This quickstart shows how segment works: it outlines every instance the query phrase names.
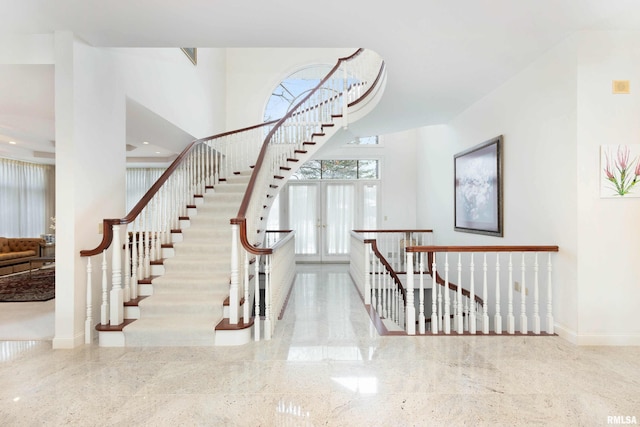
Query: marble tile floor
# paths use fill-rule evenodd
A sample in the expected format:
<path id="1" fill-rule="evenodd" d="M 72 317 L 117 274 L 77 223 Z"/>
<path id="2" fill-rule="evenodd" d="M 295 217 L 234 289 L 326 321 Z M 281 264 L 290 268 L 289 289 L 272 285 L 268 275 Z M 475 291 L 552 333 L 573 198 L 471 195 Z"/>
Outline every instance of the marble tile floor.
<path id="1" fill-rule="evenodd" d="M 454 426 L 461 425 L 512 426 L 526 425 L 581 426 L 606 425 L 612 416 L 640 417 L 640 347 L 577 347 L 558 337 L 418 337 L 378 336 L 349 277 L 346 265 L 301 265 L 284 318 L 277 325 L 274 340 L 237 347 L 191 348 L 100 348 L 95 345 L 68 350 L 52 350 L 50 341 L 0 341 L 0 426 Z"/>

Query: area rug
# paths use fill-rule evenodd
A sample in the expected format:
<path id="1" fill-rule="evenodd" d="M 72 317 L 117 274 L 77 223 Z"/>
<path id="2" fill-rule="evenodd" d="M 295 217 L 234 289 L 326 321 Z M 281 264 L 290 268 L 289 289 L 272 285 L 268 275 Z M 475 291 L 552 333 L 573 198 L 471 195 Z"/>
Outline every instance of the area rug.
<path id="1" fill-rule="evenodd" d="M 55 296 L 55 268 L 46 268 L 32 271 L 31 276 L 26 272 L 14 275 L 0 277 L 0 302 L 20 302 L 43 301 L 52 300 Z"/>

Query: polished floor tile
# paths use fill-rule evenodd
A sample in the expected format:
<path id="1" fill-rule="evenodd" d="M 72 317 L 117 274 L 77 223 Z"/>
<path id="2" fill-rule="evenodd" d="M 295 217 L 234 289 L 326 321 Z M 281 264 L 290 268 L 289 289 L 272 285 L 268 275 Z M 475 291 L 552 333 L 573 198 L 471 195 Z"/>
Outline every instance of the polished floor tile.
<path id="1" fill-rule="evenodd" d="M 349 277 L 346 265 L 301 265 L 283 320 L 277 322 L 274 340 L 239 347 L 197 348 L 136 348 L 118 349 L 89 346 L 68 350 L 52 350 L 50 341 L 0 341 L 0 425 L 7 426 L 364 426 L 540 425 L 575 426 L 607 425 L 610 416 L 628 416 L 640 421 L 640 347 L 576 347 L 558 337 L 463 336 L 435 337 L 378 336 Z"/>

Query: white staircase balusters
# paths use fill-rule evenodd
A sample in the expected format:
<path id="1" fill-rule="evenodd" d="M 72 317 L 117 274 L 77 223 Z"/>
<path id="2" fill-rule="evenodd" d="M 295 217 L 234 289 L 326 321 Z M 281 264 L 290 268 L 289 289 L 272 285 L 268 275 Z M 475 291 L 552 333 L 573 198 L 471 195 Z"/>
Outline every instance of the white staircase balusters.
<path id="1" fill-rule="evenodd" d="M 490 328 L 489 324 L 488 307 L 488 293 L 487 270 L 488 269 L 486 251 L 483 256 L 483 301 L 482 308 L 483 306 L 482 323 L 482 328 L 483 334 L 488 334 Z"/>
<path id="2" fill-rule="evenodd" d="M 250 277 L 249 270 L 250 261 L 248 252 L 244 251 L 244 276 L 243 287 L 244 291 L 243 314 L 243 319 L 246 324 L 249 320 L 250 316 L 249 310 L 251 306 L 249 296 Z M 254 280 L 258 280 L 257 276 Z"/>
<path id="3" fill-rule="evenodd" d="M 123 281 L 124 285 L 123 292 L 123 298 L 124 302 L 129 302 L 131 298 L 130 283 L 130 246 L 130 242 L 129 238 L 128 227 L 124 227 L 126 228 L 124 250 L 125 260 Z"/>
<path id="4" fill-rule="evenodd" d="M 515 334 L 515 319 L 513 311 L 513 290 L 512 286 L 513 282 L 513 266 L 512 253 L 509 253 L 508 276 L 508 302 L 507 325 L 507 334 Z"/>
<path id="5" fill-rule="evenodd" d="M 547 276 L 548 274 L 547 283 L 547 321 L 546 332 L 549 334 L 554 334 L 554 321 L 552 307 L 552 269 L 551 252 L 548 255 Z"/>
<path id="6" fill-rule="evenodd" d="M 469 322 L 469 326 L 468 330 L 470 334 L 474 335 L 477 331 L 477 317 L 475 295 L 475 271 L 474 254 L 473 251 L 470 255 L 470 295 L 469 297 L 470 301 Z"/>
<path id="7" fill-rule="evenodd" d="M 462 254 L 458 252 L 458 257 L 457 270 L 458 274 L 457 283 L 456 302 L 457 306 L 456 319 L 456 327 L 457 333 L 461 334 L 464 332 L 463 317 L 462 287 L 462 262 L 461 258 Z"/>
<path id="8" fill-rule="evenodd" d="M 255 314 L 254 319 L 254 341 L 260 341 L 261 316 L 260 308 L 261 298 L 260 281 L 259 277 L 260 273 L 260 255 L 256 255 L 254 269 L 254 310 Z"/>
<path id="9" fill-rule="evenodd" d="M 520 325 L 520 332 L 523 334 L 527 334 L 528 330 L 526 310 L 526 295 L 527 291 L 526 284 L 526 271 L 525 254 L 523 251 L 521 258 L 521 282 L 520 286 L 521 300 Z"/>
<path id="10" fill-rule="evenodd" d="M 431 268 L 432 274 L 432 302 L 431 325 L 431 330 L 432 334 L 437 334 L 440 329 L 441 325 L 441 321 L 439 321 L 440 316 L 439 315 L 440 311 L 439 311 L 437 306 L 438 296 L 438 291 L 440 288 L 437 283 L 437 272 L 436 255 L 437 254 L 433 253 L 433 259 Z"/>
<path id="11" fill-rule="evenodd" d="M 494 329 L 495 334 L 502 334 L 502 321 L 500 301 L 500 260 L 499 253 L 496 253 L 496 267 L 495 265 L 496 273 L 495 296 L 496 303 L 495 301 Z"/>
<path id="12" fill-rule="evenodd" d="M 443 291 L 444 295 L 444 308 L 443 325 L 445 334 L 450 334 L 451 325 L 450 314 L 450 303 L 449 280 L 449 272 L 448 251 L 445 255 L 445 276 L 444 280 L 445 282 Z"/>
<path id="13" fill-rule="evenodd" d="M 86 276 L 86 302 L 87 306 L 86 309 L 85 332 L 85 344 L 90 344 L 93 339 L 93 318 L 92 309 L 93 305 L 92 298 L 92 274 L 91 257 L 87 257 Z"/>
<path id="14" fill-rule="evenodd" d="M 426 322 L 424 310 L 424 258 L 425 254 L 420 252 L 419 257 L 420 257 L 419 264 L 419 313 L 418 317 L 419 333 L 422 334 L 426 334 Z"/>
<path id="15" fill-rule="evenodd" d="M 102 261 L 101 268 L 102 276 L 101 285 L 102 289 L 101 318 L 101 325 L 109 325 L 109 303 L 108 286 L 109 286 L 107 269 L 106 248 L 102 253 Z"/>
<path id="16" fill-rule="evenodd" d="M 539 273 L 538 254 L 536 251 L 534 261 L 534 283 L 533 306 L 533 333 L 537 335 L 540 334 L 541 324 L 540 326 L 539 307 Z"/>
<path id="17" fill-rule="evenodd" d="M 131 299 L 138 299 L 138 278 L 137 274 L 138 266 L 137 243 L 138 232 L 136 228 L 132 227 L 131 257 L 131 274 L 130 279 Z M 137 225 L 137 221 L 132 224 Z"/>

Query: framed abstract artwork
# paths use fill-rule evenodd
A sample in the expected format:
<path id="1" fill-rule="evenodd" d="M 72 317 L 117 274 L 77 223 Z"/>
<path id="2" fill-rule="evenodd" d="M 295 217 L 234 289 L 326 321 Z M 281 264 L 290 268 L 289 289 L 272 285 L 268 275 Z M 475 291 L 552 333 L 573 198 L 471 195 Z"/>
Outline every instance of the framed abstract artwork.
<path id="1" fill-rule="evenodd" d="M 502 135 L 454 155 L 454 229 L 458 231 L 503 237 L 503 196 L 502 173 L 502 153 L 503 137 Z"/>

